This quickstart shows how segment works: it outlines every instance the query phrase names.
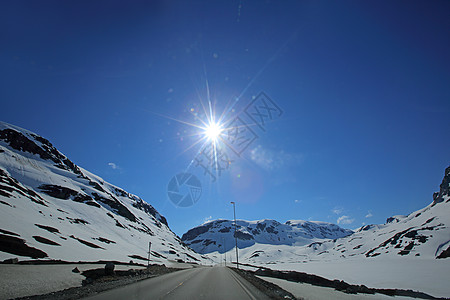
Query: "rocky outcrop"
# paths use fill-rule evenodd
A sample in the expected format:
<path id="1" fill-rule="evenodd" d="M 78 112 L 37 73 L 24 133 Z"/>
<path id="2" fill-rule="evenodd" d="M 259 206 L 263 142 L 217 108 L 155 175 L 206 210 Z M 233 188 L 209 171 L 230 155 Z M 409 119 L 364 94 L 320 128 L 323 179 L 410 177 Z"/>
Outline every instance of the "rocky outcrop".
<path id="1" fill-rule="evenodd" d="M 0 167 L 0 196 L 11 198 L 16 196 L 14 196 L 15 193 L 23 196 L 31 200 L 31 201 L 40 205 L 47 206 L 46 201 L 34 191 L 30 189 L 25 187 L 12 177 L 4 170 Z M 8 206 L 9 204 L 3 201 L 0 203 L 6 203 Z"/>
<path id="2" fill-rule="evenodd" d="M 440 186 L 440 191 L 433 194 L 433 205 L 444 201 L 445 196 L 449 197 L 450 195 L 450 166 L 446 168 L 444 177 Z M 445 201 L 449 201 L 448 199 Z"/>
<path id="3" fill-rule="evenodd" d="M 213 225 L 213 223 L 207 223 L 207 224 L 196 227 L 189 230 L 189 231 L 182 235 L 182 236 L 181 240 L 185 242 L 193 240 L 198 236 L 204 233 L 208 232 L 208 231 Z"/>
<path id="4" fill-rule="evenodd" d="M 7 143 L 12 148 L 19 151 L 26 152 L 37 155 L 41 158 L 45 160 L 50 160 L 54 162 L 57 167 L 71 171 L 78 175 L 83 176 L 81 170 L 71 161 L 67 157 L 62 154 L 46 139 L 34 134 L 25 134 L 19 131 L 7 128 L 0 131 L 0 139 Z"/>

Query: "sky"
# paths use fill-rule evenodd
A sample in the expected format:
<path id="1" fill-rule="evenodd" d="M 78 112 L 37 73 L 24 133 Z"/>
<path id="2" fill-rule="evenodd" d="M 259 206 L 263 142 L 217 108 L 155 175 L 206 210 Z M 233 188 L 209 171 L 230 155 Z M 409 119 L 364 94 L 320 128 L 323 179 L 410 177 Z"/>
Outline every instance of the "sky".
<path id="1" fill-rule="evenodd" d="M 446 167 L 450 165 L 449 113 L 450 109 L 449 1 L 113 1 L 1 1 L 0 6 L 0 78 L 1 120 L 35 132 L 48 139 L 76 164 L 152 204 L 167 219 L 172 230 L 180 236 L 189 229 L 209 220 L 234 218 L 231 201 L 236 202 L 236 218 L 248 220 L 274 219 L 280 222 L 296 219 L 332 222 L 351 230 L 366 224 L 380 224 L 392 215 L 407 214 L 431 204 L 433 192 L 438 191 Z M 201 184 L 201 197 L 190 207 L 178 207 L 168 198 L 169 181 L 179 173 L 191 173 Z M 216 146 L 228 162 L 222 170 L 214 170 L 215 180 L 206 172 L 201 150 L 213 142 L 205 139 L 203 128 L 212 114 L 223 130 Z M 225 145 L 230 129 L 245 129 L 252 139 L 243 139 L 241 146 Z M 261 119 L 251 113 L 259 109 Z"/>

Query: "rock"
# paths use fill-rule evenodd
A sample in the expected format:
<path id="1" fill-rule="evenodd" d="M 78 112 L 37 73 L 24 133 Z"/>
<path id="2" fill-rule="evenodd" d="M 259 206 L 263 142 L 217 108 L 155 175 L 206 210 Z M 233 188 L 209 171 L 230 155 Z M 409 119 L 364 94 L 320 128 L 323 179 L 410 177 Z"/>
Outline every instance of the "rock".
<path id="1" fill-rule="evenodd" d="M 450 166 L 446 168 L 444 177 L 440 186 L 440 190 L 438 193 L 434 193 L 433 196 L 433 205 L 434 205 L 443 201 L 444 200 L 444 196 L 446 196 L 450 195 Z"/>
<path id="2" fill-rule="evenodd" d="M 270 271 L 272 270 L 261 268 L 259 268 L 255 273 L 255 275 L 262 276 L 270 276 L 272 272 Z"/>
<path id="3" fill-rule="evenodd" d="M 71 271 L 74 273 L 80 273 L 79 269 L 76 267 Z"/>
<path id="4" fill-rule="evenodd" d="M 82 286 L 85 286 L 93 283 L 94 280 L 91 278 L 86 278 L 86 279 L 82 281 Z"/>
<path id="5" fill-rule="evenodd" d="M 113 262 L 108 262 L 107 264 L 106 262 L 105 269 L 105 275 L 114 275 L 114 270 L 115 266 Z"/>
<path id="6" fill-rule="evenodd" d="M 3 261 L 3 263 L 8 264 L 17 264 L 19 262 L 18 258 L 10 258 L 12 259 L 7 259 Z"/>

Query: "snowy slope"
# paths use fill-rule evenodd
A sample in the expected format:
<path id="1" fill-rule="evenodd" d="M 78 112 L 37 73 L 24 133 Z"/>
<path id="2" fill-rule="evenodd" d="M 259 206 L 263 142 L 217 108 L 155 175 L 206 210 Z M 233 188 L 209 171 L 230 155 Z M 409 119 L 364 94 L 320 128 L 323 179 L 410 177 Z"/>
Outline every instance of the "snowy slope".
<path id="1" fill-rule="evenodd" d="M 320 241 L 326 239 L 334 239 L 347 236 L 353 233 L 351 230 L 341 228 L 334 224 L 323 222 L 297 221 L 291 220 L 283 224 L 273 220 L 248 221 L 242 220 L 237 220 L 237 230 L 236 234 L 239 248 L 246 248 L 254 246 L 255 249 L 261 245 L 278 245 L 299 246 L 308 244 L 314 241 Z M 182 241 L 199 253 L 210 253 L 216 251 L 222 253 L 228 251 L 233 248 L 235 244 L 234 235 L 234 221 L 226 220 L 215 220 L 194 228 L 185 233 L 182 237 Z"/>
<path id="2" fill-rule="evenodd" d="M 240 246 L 242 240 L 238 238 L 239 254 L 239 262 L 245 268 L 255 270 L 259 267 L 266 267 L 277 270 L 293 270 L 317 275 L 330 279 L 344 280 L 353 284 L 363 284 L 370 287 L 410 289 L 427 293 L 436 297 L 450 297 L 450 287 L 448 277 L 450 265 L 450 166 L 446 171 L 438 192 L 433 195 L 433 202 L 424 208 L 405 216 L 398 215 L 388 218 L 385 224 L 367 225 L 361 228 L 354 233 L 345 237 L 317 240 L 302 246 L 282 242 L 274 243 L 256 242 L 247 247 Z M 211 258 L 218 263 L 231 262 L 236 263 L 235 249 L 228 246 L 229 242 L 234 247 L 234 239 L 227 243 L 227 253 L 216 250 L 207 254 Z M 210 240 L 214 240 L 213 230 L 218 234 L 216 229 L 210 229 L 212 233 L 204 232 L 197 235 L 206 237 Z M 277 235 L 273 235 L 270 239 L 278 241 Z M 209 224 L 215 222 L 211 222 L 199 227 L 204 229 Z M 303 283 L 298 287 L 303 289 Z M 220 241 L 216 236 L 215 240 Z"/>
<path id="3" fill-rule="evenodd" d="M 254 265 L 266 265 L 323 261 L 333 262 L 350 259 L 365 260 L 377 259 L 400 260 L 441 259 L 447 261 L 450 254 L 450 166 L 445 171 L 445 175 L 439 191 L 433 195 L 433 202 L 424 208 L 405 216 L 395 216 L 388 218 L 385 224 L 373 225 L 367 225 L 359 229 L 353 234 L 343 237 L 328 237 L 328 239 L 317 240 L 301 246 L 297 244 L 284 242 L 285 233 L 280 230 L 279 234 L 271 235 L 271 239 L 277 241 L 279 236 L 282 240 L 274 243 L 266 242 L 249 243 L 238 239 L 240 262 L 248 263 Z M 209 256 L 219 261 L 223 251 L 214 250 L 209 252 Z M 210 229 L 212 231 L 203 233 L 199 236 L 204 236 L 211 240 L 218 232 Z M 199 228 L 203 228 L 216 223 L 210 222 Z M 199 239 L 190 240 L 191 247 L 196 249 L 192 243 Z M 234 258 L 234 254 L 231 250 L 228 255 Z M 200 249 L 211 250 L 212 248 L 204 247 Z M 235 244 L 232 240 L 231 248 Z M 216 236 L 216 241 L 220 240 Z"/>
<path id="4" fill-rule="evenodd" d="M 138 262 L 147 258 L 148 242 L 152 243 L 152 260 L 164 262 L 168 259 L 176 259 L 180 258 L 198 262 L 206 260 L 182 244 L 180 239 L 171 231 L 165 218 L 158 213 L 153 207 L 138 197 L 104 181 L 104 180 L 77 166 L 61 153 L 47 140 L 29 131 L 4 123 L 0 122 L 0 260 L 17 257 L 21 260 L 35 258 L 75 261 L 118 260 L 127 262 L 131 260 Z"/>

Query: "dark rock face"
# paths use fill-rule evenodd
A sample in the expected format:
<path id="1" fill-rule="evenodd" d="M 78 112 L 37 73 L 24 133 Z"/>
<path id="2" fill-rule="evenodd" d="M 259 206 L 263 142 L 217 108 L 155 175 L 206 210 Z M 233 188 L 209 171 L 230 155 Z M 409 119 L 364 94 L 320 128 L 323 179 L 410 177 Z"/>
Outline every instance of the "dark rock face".
<path id="1" fill-rule="evenodd" d="M 18 131 L 11 129 L 0 130 L 0 139 L 5 141 L 13 149 L 34 154 L 45 160 L 50 160 L 54 162 L 57 167 L 71 171 L 78 175 L 83 176 L 81 170 L 72 162 L 68 158 L 63 155 L 47 140 L 37 135 L 33 134 L 31 135 L 35 140 L 41 144 L 40 146 L 22 133 Z"/>
<path id="2" fill-rule="evenodd" d="M 49 257 L 46 253 L 38 249 L 31 247 L 26 244 L 24 240 L 19 238 L 0 234 L 0 251 L 17 255 L 30 257 L 34 259 Z"/>
<path id="3" fill-rule="evenodd" d="M 13 197 L 13 191 L 24 196 L 36 203 L 45 206 L 47 206 L 44 199 L 35 192 L 21 185 L 16 179 L 12 177 L 6 172 L 0 168 L 0 195 L 8 198 Z"/>
<path id="4" fill-rule="evenodd" d="M 92 243 L 76 237 L 72 235 L 71 234 L 70 238 L 74 239 L 87 246 L 93 248 L 106 250 L 104 248 Z"/>
<path id="5" fill-rule="evenodd" d="M 113 191 L 115 195 L 116 193 L 116 196 L 128 197 L 128 193 L 123 190 L 118 188 L 114 188 Z"/>
<path id="6" fill-rule="evenodd" d="M 116 212 L 117 214 L 122 216 L 133 222 L 136 222 L 136 217 L 118 200 L 112 196 L 111 197 L 112 199 L 105 198 L 94 192 L 93 191 L 92 195 L 96 201 L 102 203 L 106 205 Z"/>
<path id="7" fill-rule="evenodd" d="M 90 180 L 89 183 L 89 185 L 93 186 L 93 187 L 101 192 L 106 192 L 98 183 Z"/>
<path id="8" fill-rule="evenodd" d="M 133 205 L 133 206 L 153 216 L 162 223 L 168 226 L 168 223 L 165 217 L 162 216 L 149 204 L 140 199 L 137 199 Z"/>
<path id="9" fill-rule="evenodd" d="M 181 240 L 184 241 L 189 241 L 194 239 L 199 235 L 205 233 L 212 227 L 213 223 L 207 223 L 207 224 L 191 229 L 183 235 Z"/>
<path id="10" fill-rule="evenodd" d="M 52 158 L 51 156 L 35 143 L 26 137 L 26 136 L 19 132 L 11 129 L 0 130 L 0 138 L 9 144 L 12 148 L 23 152 L 27 152 L 38 155 L 43 159 L 47 160 Z"/>
<path id="11" fill-rule="evenodd" d="M 86 194 L 78 192 L 69 188 L 55 185 L 44 184 L 38 187 L 40 190 L 48 195 L 59 199 L 66 200 L 72 199 L 73 201 L 87 204 L 88 205 L 96 207 L 100 207 L 98 202 L 104 205 L 108 209 L 113 210 L 117 214 L 122 216 L 133 222 L 136 222 L 136 217 L 118 200 L 112 196 L 109 196 L 113 199 L 111 199 L 104 197 L 97 193 L 93 192 L 91 193 L 92 197 Z"/>
<path id="12" fill-rule="evenodd" d="M 386 219 L 386 224 L 391 223 L 395 223 L 399 222 L 399 219 L 395 217 L 390 217 Z"/>
<path id="13" fill-rule="evenodd" d="M 53 227 L 49 226 L 48 226 L 37 224 L 34 225 L 37 226 L 37 227 L 48 231 L 52 233 L 59 233 L 61 232 L 57 229 Z"/>
<path id="14" fill-rule="evenodd" d="M 440 254 L 440 255 L 435 258 L 440 259 L 441 259 L 450 257 L 450 246 L 445 250 Z"/>
<path id="15" fill-rule="evenodd" d="M 34 239 L 39 242 L 45 244 L 55 246 L 62 246 L 58 243 L 43 237 L 39 236 L 33 236 Z"/>
<path id="16" fill-rule="evenodd" d="M 375 225 L 370 224 L 368 225 L 364 225 L 366 226 L 361 227 L 359 231 L 367 231 L 375 227 L 373 226 Z"/>
<path id="17" fill-rule="evenodd" d="M 450 166 L 446 168 L 444 177 L 440 186 L 440 190 L 439 193 L 434 193 L 433 198 L 433 205 L 434 205 L 443 201 L 444 200 L 443 197 L 445 196 L 449 196 L 450 194 Z"/>
<path id="18" fill-rule="evenodd" d="M 89 200 L 93 200 L 91 199 L 93 198 L 85 194 L 80 193 L 69 188 L 55 185 L 44 184 L 39 187 L 41 191 L 50 196 L 56 198 L 64 200 L 68 200 L 69 198 L 73 197 L 73 200 L 77 202 L 81 202 Z"/>
<path id="19" fill-rule="evenodd" d="M 239 231 L 235 231 L 237 232 L 233 235 L 238 239 L 243 240 L 253 240 L 254 238 L 253 236 L 247 233 Z"/>
<path id="20" fill-rule="evenodd" d="M 102 237 L 98 237 L 100 238 L 92 238 L 94 239 L 107 244 L 112 244 L 110 243 L 116 244 L 116 242 Z"/>

